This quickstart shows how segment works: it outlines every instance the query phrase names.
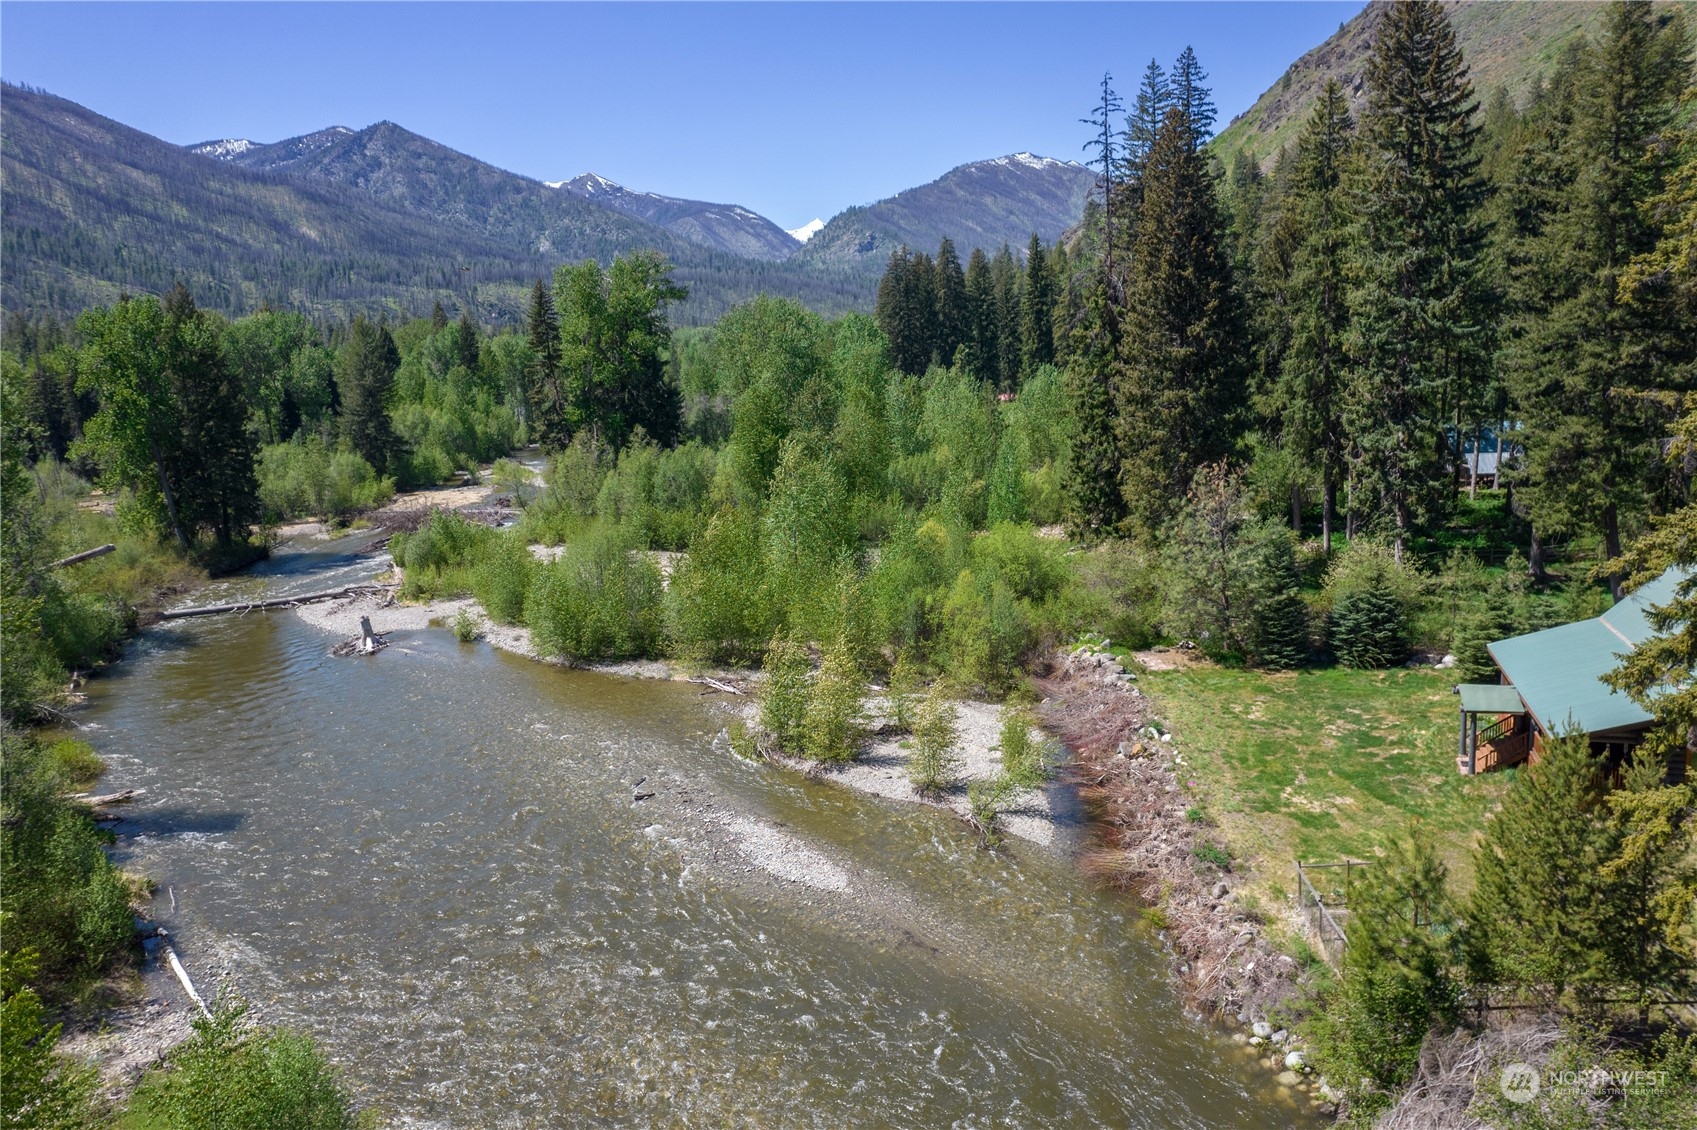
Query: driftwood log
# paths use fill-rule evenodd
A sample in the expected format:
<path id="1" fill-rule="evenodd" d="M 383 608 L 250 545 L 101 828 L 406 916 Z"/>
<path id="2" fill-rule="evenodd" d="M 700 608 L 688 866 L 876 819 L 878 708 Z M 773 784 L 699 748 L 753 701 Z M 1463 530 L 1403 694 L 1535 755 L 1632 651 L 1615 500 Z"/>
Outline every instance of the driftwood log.
<path id="1" fill-rule="evenodd" d="M 356 584 L 340 589 L 254 601 L 238 602 L 164 611 L 159 614 L 160 620 L 168 620 L 227 613 L 290 607 L 303 604 L 380 591 L 385 587 L 372 584 Z"/>
<path id="2" fill-rule="evenodd" d="M 134 799 L 142 791 L 135 789 L 126 789 L 116 793 L 96 795 L 73 794 L 66 798 L 80 804 L 86 805 L 92 808 L 104 807 L 109 805 L 125 803 Z"/>
<path id="3" fill-rule="evenodd" d="M 116 544 L 109 543 L 104 545 L 74 554 L 54 562 L 48 567 L 55 568 L 67 566 L 115 552 Z"/>
<path id="4" fill-rule="evenodd" d="M 721 692 L 739 696 L 743 696 L 746 692 L 732 685 L 707 677 L 692 677 L 686 681 L 693 683 L 704 685 Z"/>

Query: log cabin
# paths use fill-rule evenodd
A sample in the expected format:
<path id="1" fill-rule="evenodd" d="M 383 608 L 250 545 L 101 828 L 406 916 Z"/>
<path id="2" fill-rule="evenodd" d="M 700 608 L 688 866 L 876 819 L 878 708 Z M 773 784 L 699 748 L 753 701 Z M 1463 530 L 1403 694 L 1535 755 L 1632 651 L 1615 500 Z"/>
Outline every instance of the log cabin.
<path id="1" fill-rule="evenodd" d="M 1490 643 L 1488 649 L 1500 672 L 1498 684 L 1463 684 L 1456 688 L 1461 700 L 1458 769 L 1465 775 L 1537 761 L 1546 740 L 1576 728 L 1588 733 L 1595 755 L 1603 759 L 1608 772 L 1614 775 L 1655 723 L 1651 714 L 1625 694 L 1615 691 L 1602 680 L 1637 646 L 1656 634 L 1647 615 L 1651 608 L 1669 603 L 1687 572 L 1673 568 L 1622 599 L 1601 616 Z M 1689 748 L 1669 754 L 1667 776 L 1671 784 L 1688 780 L 1694 756 Z"/>

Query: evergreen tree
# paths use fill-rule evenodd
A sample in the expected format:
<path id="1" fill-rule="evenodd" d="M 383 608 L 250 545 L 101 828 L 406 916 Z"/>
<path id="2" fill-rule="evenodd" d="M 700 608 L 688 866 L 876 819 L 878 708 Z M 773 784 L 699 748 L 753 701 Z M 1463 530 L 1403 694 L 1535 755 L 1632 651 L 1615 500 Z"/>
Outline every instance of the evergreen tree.
<path id="1" fill-rule="evenodd" d="M 969 352 L 967 370 L 974 378 L 995 387 L 1001 384 L 999 339 L 996 317 L 995 283 L 988 258 L 981 248 L 974 248 L 970 255 L 965 275 Z"/>
<path id="2" fill-rule="evenodd" d="M 1633 987 L 1643 1008 L 1656 999 L 1686 999 L 1697 984 L 1697 944 L 1690 929 L 1697 893 L 1697 833 L 1697 790 L 1689 783 L 1668 784 L 1665 777 L 1667 766 L 1656 748 L 1640 747 L 1626 765 L 1621 787 L 1609 794 L 1606 801 L 1618 844 L 1612 857 L 1602 865 L 1601 878 L 1608 884 L 1610 924 L 1601 941 L 1605 948 L 1608 981 Z"/>
<path id="3" fill-rule="evenodd" d="M 337 361 L 337 384 L 342 402 L 342 434 L 354 451 L 381 473 L 387 469 L 392 473 L 394 466 L 405 454 L 405 445 L 393 428 L 388 405 L 400 359 L 394 340 L 387 329 L 370 322 L 362 316 L 355 318 Z"/>
<path id="4" fill-rule="evenodd" d="M 1190 129 L 1190 145 L 1197 149 L 1212 136 L 1216 115 L 1216 108 L 1211 98 L 1211 89 L 1206 86 L 1207 74 L 1202 68 L 1192 47 L 1187 46 L 1176 61 L 1170 83 L 1172 104 L 1183 110 Z"/>
<path id="5" fill-rule="evenodd" d="M 1538 126 L 1526 144 L 1518 190 L 1531 206 L 1516 216 L 1516 237 L 1511 248 L 1513 317 L 1502 357 L 1526 428 L 1526 469 L 1516 489 L 1539 533 L 1597 531 L 1611 559 L 1622 551 L 1622 522 L 1647 507 L 1666 419 L 1640 393 L 1664 387 L 1669 348 L 1690 350 L 1691 327 L 1674 304 L 1656 298 L 1661 287 L 1638 291 L 1639 301 L 1627 301 L 1618 284 L 1631 259 L 1654 250 L 1660 229 L 1649 202 L 1661 192 L 1671 166 L 1667 147 L 1657 144 L 1673 117 L 1678 95 L 1690 72 L 1689 41 L 1678 19 L 1662 23 L 1643 0 L 1608 6 L 1601 41 L 1578 50 L 1570 69 L 1533 114 Z"/>
<path id="6" fill-rule="evenodd" d="M 534 285 L 525 323 L 533 359 L 527 392 L 532 436 L 547 449 L 561 449 L 569 439 L 566 421 L 568 406 L 560 371 L 561 355 L 560 328 L 549 290 L 540 278 Z"/>
<path id="7" fill-rule="evenodd" d="M 1256 561 L 1251 652 L 1258 665 L 1273 669 L 1292 669 L 1306 662 L 1310 647 L 1309 612 L 1301 592 L 1301 580 L 1296 561 L 1294 539 L 1289 531 L 1269 525 L 1259 535 L 1254 550 Z"/>
<path id="8" fill-rule="evenodd" d="M 1129 182 L 1140 182 L 1146 161 L 1168 109 L 1175 104 L 1174 92 L 1164 69 L 1153 57 L 1147 65 L 1131 110 L 1127 117 L 1122 145 L 1123 179 Z"/>
<path id="9" fill-rule="evenodd" d="M 910 375 L 922 375 L 931 363 L 936 343 L 937 291 L 934 267 L 928 255 L 914 255 L 903 245 L 893 253 L 879 284 L 875 317 L 890 343 L 890 360 L 899 370 Z"/>
<path id="10" fill-rule="evenodd" d="M 1245 327 L 1241 302 L 1230 272 L 1225 227 L 1203 157 L 1191 145 L 1193 129 L 1182 108 L 1170 108 L 1150 153 L 1143 181 L 1144 210 L 1137 227 L 1125 305 L 1116 398 L 1121 480 L 1126 507 L 1145 529 L 1153 530 L 1168 516 L 1200 467 L 1230 451 L 1246 389 Z"/>
<path id="11" fill-rule="evenodd" d="M 1029 242 L 1025 288 L 1022 297 L 1020 324 L 1024 373 L 1029 377 L 1039 366 L 1053 363 L 1055 359 L 1053 324 L 1053 311 L 1055 303 L 1054 283 L 1042 245 L 1035 232 Z"/>
<path id="12" fill-rule="evenodd" d="M 1284 206 L 1296 244 L 1290 252 L 1287 280 L 1282 288 L 1283 314 L 1289 335 L 1278 366 L 1275 399 L 1285 446 L 1303 467 L 1317 472 L 1322 489 L 1322 547 L 1329 554 L 1348 438 L 1344 422 L 1345 398 L 1349 368 L 1346 345 L 1350 321 L 1348 301 L 1349 214 L 1344 195 L 1344 170 L 1351 151 L 1353 126 L 1344 94 L 1337 82 L 1329 80 L 1298 144 Z"/>
<path id="13" fill-rule="evenodd" d="M 433 306 L 430 322 L 432 334 L 438 332 L 446 328 L 448 324 L 447 316 L 441 302 L 437 299 Z"/>
<path id="14" fill-rule="evenodd" d="M 1446 425 L 1459 429 L 1476 407 L 1490 365 L 1489 332 L 1494 316 L 1484 255 L 1483 180 L 1478 171 L 1476 102 L 1454 31 L 1437 0 L 1413 0 L 1386 8 L 1367 68 L 1369 95 L 1362 123 L 1365 151 L 1358 191 L 1362 219 L 1355 271 L 1362 281 L 1352 299 L 1357 376 L 1348 423 L 1363 456 L 1357 472 L 1363 489 L 1377 495 L 1393 531 L 1399 557 L 1409 537 L 1447 514 L 1460 461 L 1446 438 Z"/>
<path id="15" fill-rule="evenodd" d="M 1103 272 L 1109 275 L 1113 272 L 1114 223 L 1116 184 L 1123 158 L 1115 124 L 1123 109 L 1123 103 L 1113 89 L 1111 74 L 1105 72 L 1102 78 L 1100 100 L 1091 118 L 1080 119 L 1080 123 L 1091 126 L 1094 133 L 1082 148 L 1087 151 L 1095 150 L 1095 157 L 1087 162 L 1090 167 L 1098 169 L 1100 176 L 1101 215 L 1104 234 Z"/>
<path id="16" fill-rule="evenodd" d="M 1121 465 L 1116 410 L 1112 377 L 1115 348 L 1112 327 L 1117 316 L 1105 299 L 1105 287 L 1093 287 L 1088 298 L 1087 322 L 1094 332 L 1084 332 L 1065 373 L 1067 395 L 1076 425 L 1068 466 L 1066 511 L 1069 525 L 1076 534 L 1088 537 L 1100 537 L 1116 529 L 1126 516 L 1125 499 L 1120 487 Z"/>
<path id="17" fill-rule="evenodd" d="M 945 237 L 940 243 L 935 263 L 934 321 L 935 329 L 934 351 L 938 364 L 953 365 L 958 349 L 971 340 L 966 281 L 953 241 Z"/>
<path id="18" fill-rule="evenodd" d="M 1017 388 L 1020 376 L 1021 341 L 1020 328 L 1021 294 L 1021 274 L 1008 246 L 1004 244 L 992 259 L 990 267 L 993 284 L 999 386 L 1001 391 L 1012 392 Z"/>
<path id="19" fill-rule="evenodd" d="M 455 362 L 469 373 L 475 376 L 479 371 L 481 359 L 481 346 L 479 330 L 468 313 L 462 313 L 458 321 L 455 343 Z"/>
<path id="20" fill-rule="evenodd" d="M 1607 956 L 1602 941 L 1608 922 L 1610 901 L 1603 867 L 1618 851 L 1618 837 L 1608 817 L 1600 766 L 1583 731 L 1545 740 L 1539 762 L 1519 771 L 1494 818 L 1488 824 L 1476 857 L 1476 883 L 1469 920 L 1473 928 L 1470 943 L 1475 982 L 1528 986 L 1560 1000 L 1568 988 L 1604 979 Z"/>
<path id="21" fill-rule="evenodd" d="M 1456 973 L 1456 914 L 1447 889 L 1447 870 L 1428 838 L 1416 829 L 1407 841 L 1394 841 L 1381 859 L 1365 869 L 1349 894 L 1350 914 L 1340 983 L 1317 1021 L 1320 1065 L 1349 1094 L 1351 1114 L 1367 1120 L 1390 1103 L 1392 1094 L 1415 1075 L 1423 1043 L 1436 1024 L 1447 1031 L 1459 1018 L 1460 996 Z"/>
<path id="22" fill-rule="evenodd" d="M 1406 611 L 1399 597 L 1385 585 L 1370 585 L 1340 594 L 1331 611 L 1329 634 L 1332 651 L 1342 666 L 1359 669 L 1376 669 L 1394 666 L 1406 657 L 1408 649 Z"/>
<path id="23" fill-rule="evenodd" d="M 1505 576 L 1497 579 L 1486 591 L 1484 597 L 1462 611 L 1451 639 L 1451 652 L 1456 658 L 1455 677 L 1462 682 L 1493 682 L 1498 680 L 1499 671 L 1488 650 L 1489 644 L 1515 635 L 1527 629 L 1527 620 L 1524 599 L 1515 586 L 1522 578 Z"/>

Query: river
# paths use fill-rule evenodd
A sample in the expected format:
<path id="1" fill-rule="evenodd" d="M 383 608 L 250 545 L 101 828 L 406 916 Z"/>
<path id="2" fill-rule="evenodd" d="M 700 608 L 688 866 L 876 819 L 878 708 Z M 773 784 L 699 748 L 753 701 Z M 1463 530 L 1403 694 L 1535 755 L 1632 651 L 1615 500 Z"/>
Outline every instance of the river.
<path id="1" fill-rule="evenodd" d="M 983 852 L 961 822 L 938 810 L 877 799 L 734 757 L 721 737 L 726 715 L 697 685 L 624 679 L 538 664 L 433 629 L 397 633 L 375 658 L 331 658 L 332 639 L 286 611 L 173 622 L 143 632 L 124 661 L 89 685 L 88 736 L 112 766 L 101 787 L 147 790 L 118 827 L 121 861 L 159 881 L 153 916 L 169 928 L 197 979 L 228 978 L 266 1017 L 313 1033 L 359 1096 L 393 1125 L 428 1127 L 674 1126 L 891 1127 L 1274 1127 L 1306 1124 L 1243 1050 L 1181 1010 L 1158 942 L 1124 898 L 1092 889 L 1065 852 L 1013 841 L 1003 853 Z M 358 540 L 285 548 L 256 572 L 195 597 L 318 590 L 377 571 Z M 780 881 L 753 865 L 725 832 L 726 820 L 775 829 L 834 861 L 850 879 L 845 890 L 819 890 Z"/>

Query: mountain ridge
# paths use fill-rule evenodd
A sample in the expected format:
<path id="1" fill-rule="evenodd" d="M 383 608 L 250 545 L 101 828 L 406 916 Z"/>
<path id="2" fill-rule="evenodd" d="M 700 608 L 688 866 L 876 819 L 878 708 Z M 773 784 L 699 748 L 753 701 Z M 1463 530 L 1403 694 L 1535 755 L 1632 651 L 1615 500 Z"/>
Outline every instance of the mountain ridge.
<path id="1" fill-rule="evenodd" d="M 1086 198 L 1097 180 L 1094 173 L 1079 164 L 1022 152 L 958 165 L 932 181 L 870 204 L 847 208 L 822 226 L 795 255 L 797 260 L 815 263 L 874 263 L 880 268 L 898 246 L 930 251 L 945 237 L 952 239 L 963 255 L 974 246 L 993 251 L 1005 242 L 1022 248 L 1033 232 L 1046 242 L 1052 242 L 1082 217 Z"/>
<path id="2" fill-rule="evenodd" d="M 1519 105 L 1574 39 L 1597 29 L 1608 4 L 1584 0 L 1544 3 L 1533 0 L 1441 0 L 1451 21 L 1482 105 L 1501 88 Z M 1379 20 L 1390 0 L 1372 0 L 1333 35 L 1295 60 L 1276 83 L 1217 135 L 1209 145 L 1228 165 L 1241 152 L 1249 152 L 1265 167 L 1269 167 L 1283 146 L 1294 141 L 1328 77 L 1338 79 L 1349 97 L 1352 111 L 1358 115 L 1365 102 L 1365 64 Z M 1655 0 L 1657 12 L 1683 11 L 1688 29 L 1697 35 L 1697 0 Z"/>

